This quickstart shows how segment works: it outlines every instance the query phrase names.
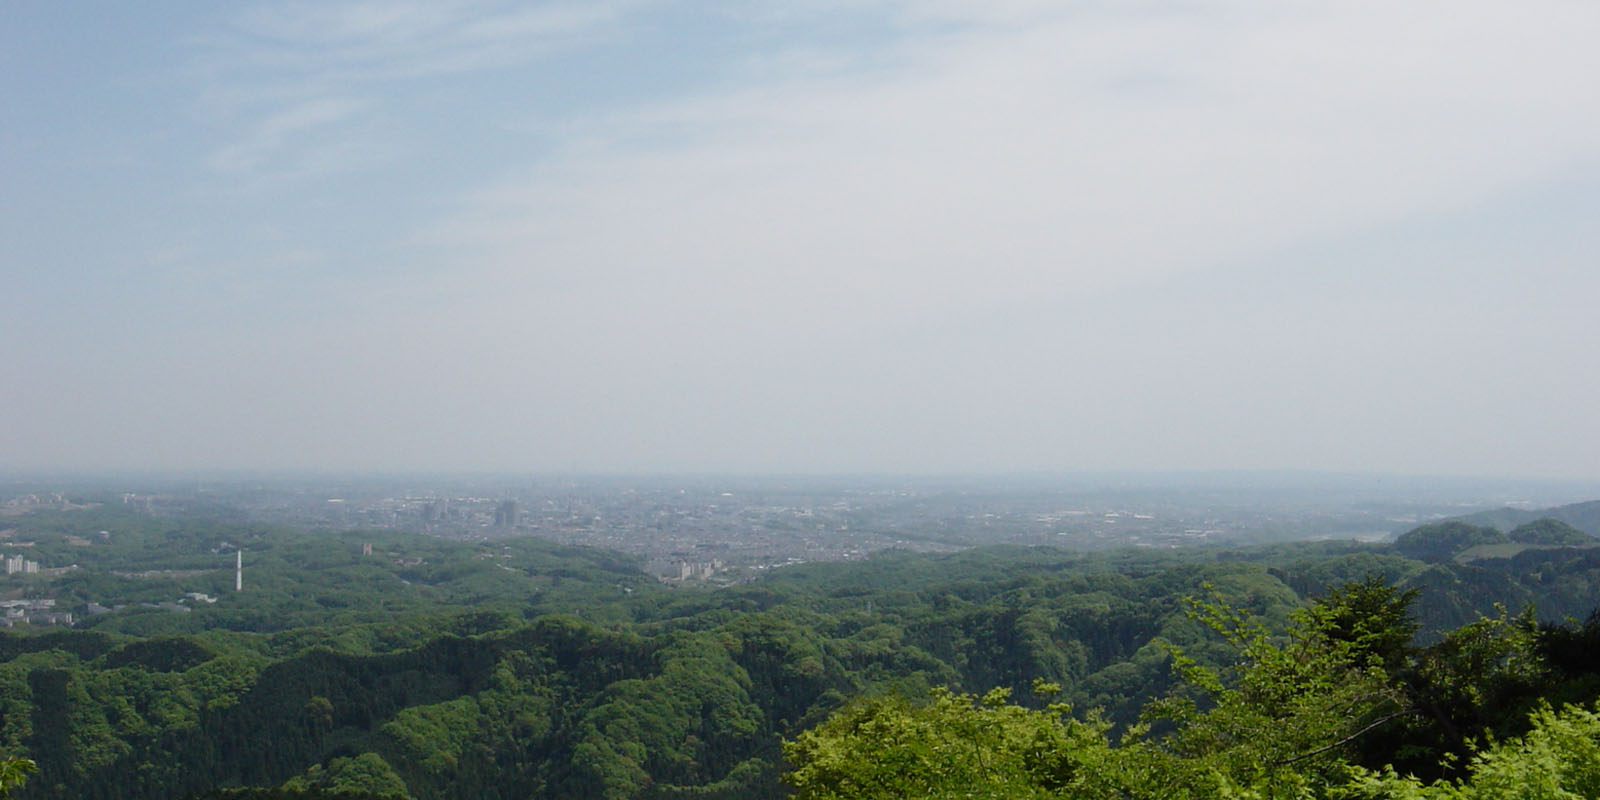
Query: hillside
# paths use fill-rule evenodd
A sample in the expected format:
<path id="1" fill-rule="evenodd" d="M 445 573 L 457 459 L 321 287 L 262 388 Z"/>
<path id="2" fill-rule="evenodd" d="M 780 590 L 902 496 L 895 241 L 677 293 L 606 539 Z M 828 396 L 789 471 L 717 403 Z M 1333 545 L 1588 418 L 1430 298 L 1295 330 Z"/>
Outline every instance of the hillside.
<path id="1" fill-rule="evenodd" d="M 1507 535 L 1511 541 L 1534 545 L 1586 547 L 1600 545 L 1600 539 L 1584 532 L 1565 522 L 1549 517 L 1544 517 L 1515 527 Z"/>
<path id="2" fill-rule="evenodd" d="M 934 686 L 979 694 L 998 686 L 1023 699 L 1037 678 L 1060 685 L 1058 698 L 1080 709 L 1099 709 L 1119 731 L 1152 702 L 1181 689 L 1171 653 L 1220 669 L 1241 659 L 1241 641 L 1217 637 L 1185 598 L 1216 597 L 1263 631 L 1285 632 L 1308 605 L 1352 581 L 1376 580 L 1414 594 L 1417 643 L 1436 643 L 1504 603 L 1515 609 L 1531 602 L 1546 621 L 1588 615 L 1600 580 L 1600 551 L 1557 547 L 1463 564 L 1435 552 L 1500 533 L 1454 523 L 1415 530 L 1401 540 L 1431 557 L 1418 561 L 1399 545 L 1317 542 L 1245 548 L 1140 549 L 1087 553 L 1045 548 L 985 548 L 947 555 L 888 553 L 862 562 L 802 565 L 727 589 L 670 588 L 645 576 L 627 557 L 527 540 L 456 542 L 398 533 L 313 534 L 207 518 L 159 519 L 90 509 L 19 518 L 16 533 L 41 560 L 75 553 L 78 569 L 5 577 L 8 597 L 54 598 L 60 606 L 85 615 L 91 600 L 108 611 L 85 616 L 76 629 L 26 628 L 0 636 L 0 752 L 29 755 L 41 765 L 22 798 L 165 798 L 232 787 L 380 793 L 399 786 L 410 798 L 759 798 L 780 796 L 781 745 L 858 698 L 891 695 L 921 698 Z M 245 591 L 232 592 L 232 551 L 246 549 Z M 216 598 L 178 602 L 188 591 Z"/>
<path id="3" fill-rule="evenodd" d="M 1467 549 L 1480 546 L 1501 544 L 1510 541 L 1505 534 L 1494 528 L 1470 525 L 1460 521 L 1450 521 L 1421 526 L 1399 536 L 1394 543 L 1394 549 L 1407 557 L 1422 561 L 1437 562 L 1451 559 Z"/>
<path id="4" fill-rule="evenodd" d="M 1529 510 L 1505 508 L 1456 517 L 1452 520 L 1475 526 L 1491 527 L 1504 532 L 1508 532 L 1519 526 L 1545 518 L 1558 520 L 1592 536 L 1600 537 L 1600 500 L 1596 500 L 1538 510 Z"/>

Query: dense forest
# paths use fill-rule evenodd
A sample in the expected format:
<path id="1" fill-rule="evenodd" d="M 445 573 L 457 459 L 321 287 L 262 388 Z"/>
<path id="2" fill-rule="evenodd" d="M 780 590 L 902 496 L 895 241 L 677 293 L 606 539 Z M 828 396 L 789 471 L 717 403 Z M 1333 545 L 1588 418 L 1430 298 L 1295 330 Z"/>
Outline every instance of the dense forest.
<path id="1" fill-rule="evenodd" d="M 660 584 L 628 556 L 525 539 L 465 543 L 391 531 L 314 534 L 245 522 L 224 512 L 166 518 L 101 507 L 36 513 L 7 520 L 6 542 L 62 569 L 5 577 L 7 599 L 51 598 L 77 615 L 72 628 L 25 627 L 0 635 L 0 753 L 37 762 L 16 798 L 336 797 L 491 798 L 1030 797 L 1338 797 L 1529 796 L 1516 781 L 1540 774 L 1555 798 L 1600 793 L 1597 651 L 1600 539 L 1556 517 L 1423 525 L 1388 544 L 1336 542 L 1080 553 L 1044 548 L 985 548 L 948 555 L 886 553 L 862 562 L 792 566 L 745 585 L 715 590 Z M 244 590 L 234 591 L 234 557 L 244 551 Z"/>

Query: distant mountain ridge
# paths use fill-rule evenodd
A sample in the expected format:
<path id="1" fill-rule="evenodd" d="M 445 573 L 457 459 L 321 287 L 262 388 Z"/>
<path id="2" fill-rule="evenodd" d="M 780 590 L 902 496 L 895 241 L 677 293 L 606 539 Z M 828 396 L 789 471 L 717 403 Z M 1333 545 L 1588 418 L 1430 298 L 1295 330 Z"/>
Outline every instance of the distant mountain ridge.
<path id="1" fill-rule="evenodd" d="M 1485 545 L 1504 544 L 1510 540 L 1504 533 L 1491 527 L 1471 525 L 1461 521 L 1453 520 L 1420 526 L 1400 536 L 1395 540 L 1394 549 L 1409 558 L 1427 562 L 1439 562 L 1448 560 L 1469 549 Z"/>
<path id="2" fill-rule="evenodd" d="M 1600 547 L 1600 536 L 1577 523 L 1600 524 L 1600 500 L 1537 511 L 1523 511 L 1507 508 L 1454 518 L 1420 526 L 1398 536 L 1392 545 L 1396 551 L 1411 559 L 1435 563 L 1450 560 L 1466 562 L 1484 558 L 1510 558 L 1528 549 Z"/>
<path id="3" fill-rule="evenodd" d="M 1450 518 L 1445 521 L 1457 521 L 1476 526 L 1495 528 L 1503 533 L 1507 533 L 1523 525 L 1545 518 L 1558 520 L 1590 535 L 1600 537 L 1600 499 L 1539 510 L 1522 510 L 1509 507 Z"/>
<path id="4" fill-rule="evenodd" d="M 1537 520 L 1518 526 L 1506 536 L 1513 542 L 1538 545 L 1559 546 L 1592 546 L 1600 543 L 1599 539 L 1565 522 L 1549 517 L 1543 517 Z"/>

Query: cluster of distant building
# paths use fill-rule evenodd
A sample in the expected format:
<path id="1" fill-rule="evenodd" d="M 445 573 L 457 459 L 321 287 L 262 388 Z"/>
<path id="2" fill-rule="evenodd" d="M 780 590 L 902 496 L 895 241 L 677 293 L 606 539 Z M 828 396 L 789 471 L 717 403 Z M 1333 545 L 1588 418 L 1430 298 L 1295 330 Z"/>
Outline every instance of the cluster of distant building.
<path id="1" fill-rule="evenodd" d="M 35 625 L 72 625 L 73 619 L 71 612 L 54 610 L 55 599 L 47 599 L 0 600 L 0 611 L 4 612 L 0 619 L 0 627 L 9 627 L 24 623 Z"/>
<path id="2" fill-rule="evenodd" d="M 40 572 L 40 566 L 38 562 L 24 558 L 22 555 L 7 555 L 5 559 L 6 575 L 21 574 L 31 574 Z"/>
<path id="3" fill-rule="evenodd" d="M 709 579 L 726 568 L 721 558 L 708 561 L 671 560 L 652 561 L 648 566 L 648 570 L 662 581 L 684 581 Z"/>
<path id="4" fill-rule="evenodd" d="M 176 601 L 144 602 L 135 604 L 139 607 L 154 608 L 176 613 L 188 613 L 193 610 L 193 606 L 200 603 L 213 604 L 217 602 L 218 598 L 204 593 L 194 592 L 186 592 L 182 598 Z M 105 614 L 128 608 L 129 604 L 119 604 L 108 607 L 96 602 L 88 602 L 86 609 L 89 615 Z"/>
<path id="5" fill-rule="evenodd" d="M 504 500 L 497 504 L 494 517 L 494 525 L 498 528 L 515 527 L 519 520 L 519 511 L 517 501 L 513 500 Z"/>
<path id="6" fill-rule="evenodd" d="M 0 503 L 0 507 L 13 510 L 29 510 L 39 508 L 67 508 L 71 505 L 62 493 L 30 493 L 28 494 L 7 498 Z"/>

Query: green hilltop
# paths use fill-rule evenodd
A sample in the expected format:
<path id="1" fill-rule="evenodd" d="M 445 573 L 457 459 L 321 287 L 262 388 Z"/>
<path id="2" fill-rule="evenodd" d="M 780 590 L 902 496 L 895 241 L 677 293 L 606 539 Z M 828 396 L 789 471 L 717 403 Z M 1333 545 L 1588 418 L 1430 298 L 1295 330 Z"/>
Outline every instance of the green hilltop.
<path id="1" fill-rule="evenodd" d="M 1600 536 L 1600 500 L 1559 506 L 1536 511 L 1532 510 L 1505 508 L 1466 515 L 1456 519 L 1471 525 L 1492 527 L 1507 532 L 1522 525 L 1544 518 L 1548 518 L 1563 522 L 1593 536 Z"/>

